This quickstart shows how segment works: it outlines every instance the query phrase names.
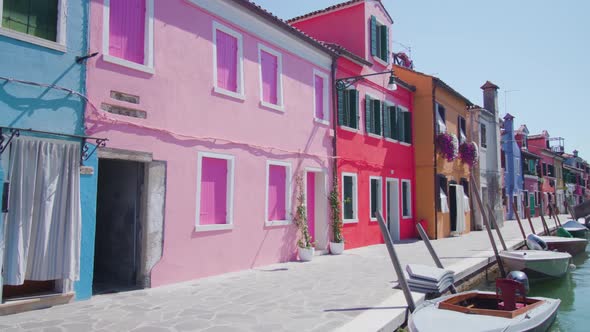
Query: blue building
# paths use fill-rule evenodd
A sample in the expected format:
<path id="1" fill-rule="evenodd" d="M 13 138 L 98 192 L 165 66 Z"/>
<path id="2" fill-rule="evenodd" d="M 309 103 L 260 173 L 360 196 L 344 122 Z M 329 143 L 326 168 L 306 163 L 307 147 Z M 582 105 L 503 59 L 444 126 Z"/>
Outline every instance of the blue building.
<path id="1" fill-rule="evenodd" d="M 51 303 L 90 298 L 92 292 L 92 281 L 97 181 L 97 159 L 95 155 L 82 162 L 94 149 L 93 145 L 102 141 L 85 137 L 84 117 L 85 103 L 85 58 L 87 51 L 89 1 L 80 0 L 49 0 L 45 1 L 23 0 L 0 0 L 0 152 L 0 181 L 3 185 L 3 202 L 0 225 L 4 222 L 4 248 L 0 247 L 0 264 L 3 270 L 0 286 L 0 297 L 3 301 L 14 298 L 34 296 L 41 293 L 52 293 Z"/>
<path id="2" fill-rule="evenodd" d="M 514 121 L 514 117 L 509 114 L 504 117 L 501 141 L 501 145 L 503 157 L 504 185 L 504 194 L 506 205 L 506 220 L 512 220 L 516 218 L 515 212 L 512 207 L 513 203 L 517 207 L 518 215 L 523 216 L 523 205 L 522 201 L 523 183 L 521 156 L 521 150 L 515 139 Z"/>

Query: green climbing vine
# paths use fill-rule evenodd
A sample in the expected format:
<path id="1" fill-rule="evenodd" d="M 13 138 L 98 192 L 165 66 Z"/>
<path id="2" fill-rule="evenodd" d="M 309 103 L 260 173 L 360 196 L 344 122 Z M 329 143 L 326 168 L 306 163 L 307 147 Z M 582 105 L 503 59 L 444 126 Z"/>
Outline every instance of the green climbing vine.
<path id="1" fill-rule="evenodd" d="M 345 241 L 342 236 L 342 228 L 343 224 L 341 218 L 341 207 L 339 194 L 338 189 L 338 183 L 336 175 L 333 180 L 332 190 L 331 191 L 329 197 L 330 206 L 331 210 L 331 219 L 333 238 L 333 242 L 338 243 Z"/>
<path id="2" fill-rule="evenodd" d="M 299 247 L 304 248 L 311 248 L 313 245 L 312 239 L 309 230 L 307 219 L 306 203 L 304 191 L 303 181 L 303 177 L 299 174 L 296 178 L 297 192 L 297 205 L 296 212 L 294 217 L 294 221 L 300 232 L 300 237 L 297 243 Z"/>

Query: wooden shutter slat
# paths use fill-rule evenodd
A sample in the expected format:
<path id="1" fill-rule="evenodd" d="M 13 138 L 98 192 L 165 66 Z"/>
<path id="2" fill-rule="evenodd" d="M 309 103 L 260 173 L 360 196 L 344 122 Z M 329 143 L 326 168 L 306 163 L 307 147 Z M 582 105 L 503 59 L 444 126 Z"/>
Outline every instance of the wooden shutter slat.
<path id="1" fill-rule="evenodd" d="M 391 138 L 391 129 L 390 124 L 391 126 L 390 120 L 391 122 L 390 111 L 390 107 L 385 105 L 383 105 L 383 113 L 382 111 L 383 117 L 382 115 L 383 121 L 383 136 Z"/>
<path id="2" fill-rule="evenodd" d="M 377 54 L 377 25 L 376 18 L 375 16 L 371 16 L 370 22 L 371 36 L 371 55 L 376 56 Z"/>
<path id="3" fill-rule="evenodd" d="M 409 112 L 404 112 L 404 117 L 405 131 L 404 129 L 405 137 L 405 142 L 411 144 L 412 142 L 412 114 Z"/>
<path id="4" fill-rule="evenodd" d="M 374 131 L 373 127 L 372 108 L 372 100 L 369 96 L 365 96 L 365 124 L 366 132 L 369 133 L 373 133 Z"/>
<path id="5" fill-rule="evenodd" d="M 340 90 L 337 90 L 337 106 L 338 120 L 338 124 L 340 125 L 344 125 L 344 102 L 345 100 L 344 95 L 344 91 Z"/>
<path id="6" fill-rule="evenodd" d="M 360 116 L 359 107 L 359 91 L 357 90 L 350 90 L 350 95 L 351 117 L 351 121 L 355 123 L 351 123 L 351 127 L 357 129 L 359 129 Z"/>
<path id="7" fill-rule="evenodd" d="M 382 129 L 381 131 L 382 126 L 381 122 L 382 118 L 381 113 L 382 104 L 380 100 L 376 100 L 374 101 L 373 110 L 374 114 L 373 115 L 373 132 L 378 135 L 382 135 Z"/>
<path id="8" fill-rule="evenodd" d="M 379 27 L 381 30 L 381 51 L 380 58 L 385 61 L 388 62 L 389 47 L 388 42 L 389 39 L 388 34 L 388 29 L 386 25 L 384 25 Z"/>

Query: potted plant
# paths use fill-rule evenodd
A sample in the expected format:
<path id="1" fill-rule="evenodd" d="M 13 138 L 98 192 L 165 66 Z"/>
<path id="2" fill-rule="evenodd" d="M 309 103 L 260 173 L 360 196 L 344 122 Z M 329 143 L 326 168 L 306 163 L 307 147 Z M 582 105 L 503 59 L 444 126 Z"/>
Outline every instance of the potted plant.
<path id="1" fill-rule="evenodd" d="M 337 177 L 335 177 L 333 181 L 333 187 L 329 197 L 331 212 L 331 222 L 333 237 L 332 235 L 332 240 L 330 243 L 330 253 L 334 255 L 340 255 L 344 250 L 344 240 L 342 236 L 342 227 L 340 199 L 339 200 Z"/>
<path id="2" fill-rule="evenodd" d="M 440 154 L 448 161 L 451 162 L 457 158 L 458 154 L 458 140 L 455 134 L 441 133 L 436 136 L 436 145 Z"/>
<path id="3" fill-rule="evenodd" d="M 476 144 L 472 142 L 463 142 L 459 147 L 459 155 L 462 161 L 468 165 L 470 167 L 472 167 L 477 163 L 478 159 L 478 150 Z"/>
<path id="4" fill-rule="evenodd" d="M 300 261 L 311 261 L 314 255 L 314 249 L 312 239 L 309 230 L 307 220 L 307 214 L 305 202 L 305 195 L 304 193 L 302 176 L 298 175 L 296 179 L 297 188 L 297 209 L 294 217 L 294 221 L 300 233 L 300 236 L 297 243 L 298 247 L 298 253 Z"/>

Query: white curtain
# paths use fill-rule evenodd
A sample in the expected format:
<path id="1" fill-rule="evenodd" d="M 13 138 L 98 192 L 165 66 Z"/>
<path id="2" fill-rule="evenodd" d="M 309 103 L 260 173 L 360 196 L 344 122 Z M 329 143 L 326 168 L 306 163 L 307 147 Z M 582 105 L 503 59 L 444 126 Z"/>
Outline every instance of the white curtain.
<path id="1" fill-rule="evenodd" d="M 470 210 L 469 198 L 465 192 L 465 188 L 463 186 L 462 189 L 463 187 L 462 194 L 463 192 L 464 209 L 465 212 L 469 212 Z"/>
<path id="2" fill-rule="evenodd" d="M 9 210 L 6 220 L 6 240 L 3 275 L 5 285 L 21 285 L 26 280 L 51 280 L 60 279 L 79 280 L 79 270 L 81 223 L 79 174 L 80 144 L 73 142 L 20 138 L 12 142 L 10 166 L 10 194 Z"/>
<path id="3" fill-rule="evenodd" d="M 438 124 L 439 130 L 438 134 L 439 133 L 445 133 L 446 131 L 446 126 L 445 122 L 442 117 L 439 110 L 438 105 L 436 107 L 436 120 Z"/>
<path id="4" fill-rule="evenodd" d="M 464 203 L 465 205 L 464 196 L 464 191 L 463 186 L 457 185 L 456 186 L 456 190 L 455 195 L 457 207 L 456 214 L 456 230 L 458 233 L 462 233 L 465 231 L 466 225 L 465 216 L 465 212 Z"/>
<path id="5" fill-rule="evenodd" d="M 446 213 L 447 213 L 451 210 L 449 210 L 448 201 L 447 197 L 442 187 L 440 189 L 440 200 L 441 212 Z"/>

